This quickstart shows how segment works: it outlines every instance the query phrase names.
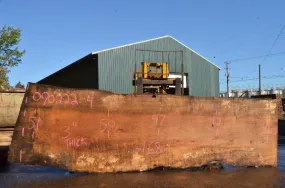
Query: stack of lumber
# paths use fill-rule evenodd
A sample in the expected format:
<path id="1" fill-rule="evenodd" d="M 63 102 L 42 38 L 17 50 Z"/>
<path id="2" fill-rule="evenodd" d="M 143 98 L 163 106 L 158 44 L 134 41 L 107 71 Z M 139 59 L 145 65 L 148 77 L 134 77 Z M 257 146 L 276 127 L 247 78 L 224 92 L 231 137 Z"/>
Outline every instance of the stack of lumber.
<path id="1" fill-rule="evenodd" d="M 14 129 L 14 127 L 0 127 L 0 146 L 9 146 L 11 143 L 13 133 Z"/>

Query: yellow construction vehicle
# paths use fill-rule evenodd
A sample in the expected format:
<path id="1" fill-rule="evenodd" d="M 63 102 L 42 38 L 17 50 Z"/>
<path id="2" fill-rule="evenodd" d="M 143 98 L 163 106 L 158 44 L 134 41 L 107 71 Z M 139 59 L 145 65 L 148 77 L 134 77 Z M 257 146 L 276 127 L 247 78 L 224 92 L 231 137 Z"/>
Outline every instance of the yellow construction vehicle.
<path id="1" fill-rule="evenodd" d="M 145 93 L 154 93 L 167 94 L 169 89 L 170 84 L 171 85 L 175 85 L 175 94 L 177 95 L 181 95 L 181 79 L 179 78 L 169 78 L 169 66 L 167 62 L 141 62 L 141 70 L 135 72 L 133 86 L 134 84 L 134 93 L 142 94 Z"/>
<path id="2" fill-rule="evenodd" d="M 168 63 L 164 62 L 165 63 L 154 63 L 142 62 L 142 68 L 143 78 L 146 79 L 156 79 L 158 80 L 163 79 L 167 79 L 169 74 Z"/>
<path id="3" fill-rule="evenodd" d="M 183 59 L 183 50 L 154 50 L 140 49 L 136 49 L 134 56 L 135 61 L 134 62 L 134 75 L 133 79 L 134 93 L 138 94 L 151 93 L 184 95 L 185 82 L 180 79 L 185 80 L 184 66 Z M 139 62 L 141 67 L 137 72 L 137 66 Z M 172 66 L 172 71 L 170 74 L 170 63 Z M 176 61 L 181 62 L 180 66 Z M 177 65 L 180 67 L 179 69 Z"/>

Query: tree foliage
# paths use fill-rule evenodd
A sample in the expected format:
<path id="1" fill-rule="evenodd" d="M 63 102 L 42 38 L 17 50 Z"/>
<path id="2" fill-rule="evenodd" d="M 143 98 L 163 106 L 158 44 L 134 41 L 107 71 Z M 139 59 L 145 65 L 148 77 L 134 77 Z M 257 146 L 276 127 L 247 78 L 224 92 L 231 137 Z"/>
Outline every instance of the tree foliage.
<path id="1" fill-rule="evenodd" d="M 3 27 L 0 31 L 0 66 L 5 68 L 9 67 L 13 67 L 19 65 L 17 64 L 21 63 L 21 57 L 24 55 L 25 51 L 26 50 L 21 51 L 19 50 L 17 45 L 19 44 L 21 36 L 21 31 L 19 28 L 15 28 L 8 26 L 3 26 Z"/>
<path id="2" fill-rule="evenodd" d="M 4 25 L 0 31 L 0 86 L 4 87 L 9 86 L 8 76 L 7 75 L 9 71 L 9 67 L 10 68 L 17 66 L 20 62 L 21 64 L 21 57 L 25 54 L 25 50 L 21 51 L 18 49 L 18 45 L 21 39 L 21 30 L 18 28 L 12 28 L 14 27 Z"/>
<path id="3" fill-rule="evenodd" d="M 20 81 L 15 85 L 15 88 L 20 89 L 25 89 L 24 83 L 23 85 Z"/>
<path id="4" fill-rule="evenodd" d="M 9 70 L 5 68 L 1 67 L 0 68 L 0 89 L 4 89 L 9 87 L 9 80 L 7 75 L 8 75 Z"/>

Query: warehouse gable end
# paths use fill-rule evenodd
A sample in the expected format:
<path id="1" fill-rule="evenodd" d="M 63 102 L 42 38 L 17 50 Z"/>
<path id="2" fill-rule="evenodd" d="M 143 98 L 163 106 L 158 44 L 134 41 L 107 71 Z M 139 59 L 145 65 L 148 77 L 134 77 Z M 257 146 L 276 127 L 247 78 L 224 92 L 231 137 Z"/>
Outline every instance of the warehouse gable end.
<path id="1" fill-rule="evenodd" d="M 222 69 L 220 67 L 216 65 L 212 62 L 195 51 L 184 44 L 173 37 L 169 35 L 165 35 L 167 36 L 164 36 L 156 38 L 143 41 L 132 43 L 116 47 L 102 50 L 93 52 L 90 54 L 94 54 L 93 55 L 108 51 L 117 49 L 126 47 L 134 45 L 148 42 L 161 39 L 166 38 L 170 38 L 172 39 L 183 46 L 191 51 L 197 55 L 204 59 L 208 62 L 216 67 L 220 70 Z"/>

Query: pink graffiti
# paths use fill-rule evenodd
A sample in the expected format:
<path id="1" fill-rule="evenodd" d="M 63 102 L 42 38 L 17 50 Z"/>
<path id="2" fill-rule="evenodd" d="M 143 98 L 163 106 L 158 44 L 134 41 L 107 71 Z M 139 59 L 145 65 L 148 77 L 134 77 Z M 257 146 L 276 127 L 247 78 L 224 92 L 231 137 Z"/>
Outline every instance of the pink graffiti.
<path id="1" fill-rule="evenodd" d="M 142 151 L 142 153 L 151 154 L 157 154 L 161 153 L 161 151 L 160 142 L 157 142 L 145 141 L 142 146 L 141 148 L 136 148 L 134 149 Z"/>
<path id="2" fill-rule="evenodd" d="M 156 124 L 159 126 L 161 126 L 162 125 L 164 120 L 166 116 L 164 115 L 158 114 L 154 114 L 152 118 L 154 121 L 155 119 Z M 160 124 L 159 121 L 159 117 L 160 119 Z"/>
<path id="3" fill-rule="evenodd" d="M 65 138 L 68 138 L 70 135 L 70 126 L 64 126 L 60 128 L 63 129 L 65 127 L 66 127 L 65 131 L 63 132 L 67 133 L 67 135 L 61 138 L 67 139 Z"/>
<path id="4" fill-rule="evenodd" d="M 47 100 L 49 99 L 49 95 L 48 92 L 43 92 L 41 96 L 42 99 L 43 97 L 44 101 L 44 105 L 46 105 Z"/>
<path id="5" fill-rule="evenodd" d="M 36 102 L 43 100 L 43 105 L 50 104 L 70 104 L 75 106 L 79 104 L 79 102 L 77 98 L 77 95 L 73 93 L 69 94 L 65 93 L 58 93 L 54 95 L 50 94 L 47 92 L 39 93 L 41 92 L 34 92 L 32 99 Z M 87 98 L 81 98 L 79 99 L 84 99 L 86 102 L 90 104 L 90 108 L 94 107 L 93 106 L 93 95 L 91 96 L 88 95 Z"/>
<path id="6" fill-rule="evenodd" d="M 22 137 L 24 137 L 24 133 L 25 129 L 23 126 L 22 131 Z"/>
<path id="7" fill-rule="evenodd" d="M 136 150 L 142 150 L 143 154 L 145 151 L 145 149 L 146 141 L 145 141 L 142 148 L 136 148 Z"/>
<path id="8" fill-rule="evenodd" d="M 29 117 L 29 123 L 33 124 L 32 125 L 31 127 L 28 127 L 28 129 L 34 129 L 39 130 L 39 128 L 40 118 L 34 117 Z"/>
<path id="9" fill-rule="evenodd" d="M 30 135 L 26 136 L 24 136 L 28 134 L 25 133 L 25 129 L 23 126 L 21 129 L 21 135 L 24 139 L 26 143 L 30 143 L 34 142 L 26 139 L 29 139 L 27 138 L 31 136 L 32 139 L 36 138 L 35 137 L 35 131 L 33 131 L 31 135 Z"/>
<path id="10" fill-rule="evenodd" d="M 20 162 L 22 162 L 22 156 L 23 152 L 24 151 L 20 150 L 19 157 Z"/>
<path id="11" fill-rule="evenodd" d="M 49 104 L 50 103 L 54 103 L 55 102 L 55 98 L 54 95 L 50 95 L 48 99 Z M 51 100 L 52 97 L 52 102 Z"/>
<path id="12" fill-rule="evenodd" d="M 25 127 L 20 126 L 21 128 L 21 136 L 25 138 L 25 140 L 25 142 L 30 143 L 34 142 L 32 141 L 28 141 L 27 139 L 26 141 L 27 137 L 31 137 L 33 140 L 35 137 L 35 130 L 39 130 L 39 128 L 40 118 L 34 117 L 29 117 L 28 121 L 29 125 L 27 128 L 28 130 L 32 130 L 32 134 L 27 136 L 24 135 L 27 135 Z M 36 112 L 36 108 L 34 112 L 35 114 Z M 29 134 L 29 131 L 28 132 Z"/>
<path id="13" fill-rule="evenodd" d="M 157 126 L 157 134 L 159 137 L 160 133 L 160 128 L 162 125 L 166 117 L 165 115 L 160 114 L 160 112 L 157 112 L 159 113 L 155 113 L 152 117 L 152 120 L 154 120 Z M 160 110 L 161 112 L 161 109 Z"/>
<path id="14" fill-rule="evenodd" d="M 72 126 L 75 127 L 77 126 L 77 122 L 73 122 Z"/>
<path id="15" fill-rule="evenodd" d="M 43 92 L 41 96 L 42 99 L 44 99 L 44 104 L 45 106 L 47 102 L 52 103 L 56 102 L 55 101 L 55 99 L 54 95 L 51 95 L 47 92 Z"/>
<path id="16" fill-rule="evenodd" d="M 67 148 L 72 147 L 77 147 L 86 146 L 88 145 L 86 141 L 88 139 L 83 137 L 82 137 L 80 138 L 68 138 L 65 140 Z"/>
<path id="17" fill-rule="evenodd" d="M 67 136 L 61 137 L 65 139 L 69 137 L 71 133 L 70 132 L 70 128 L 71 130 L 70 126 L 65 126 L 61 127 L 61 129 L 65 128 L 64 132 L 68 134 L 65 135 Z M 77 126 L 77 122 L 73 122 L 72 125 L 72 127 L 76 127 Z"/>
<path id="18" fill-rule="evenodd" d="M 62 129 L 66 129 L 63 131 L 67 134 L 66 135 L 62 137 L 65 140 L 67 148 L 74 147 L 79 147 L 86 146 L 88 145 L 86 141 L 88 139 L 83 137 L 78 138 L 70 137 L 71 133 L 70 134 L 71 130 L 71 126 L 73 127 L 76 127 L 77 126 L 77 122 L 73 122 L 72 125 L 70 126 L 64 126 L 60 128 Z"/>
<path id="19" fill-rule="evenodd" d="M 35 92 L 33 95 L 33 100 L 37 102 L 38 101 L 42 98 L 41 94 L 39 92 Z M 36 97 L 37 95 L 37 99 Z"/>
<path id="20" fill-rule="evenodd" d="M 91 103 L 90 104 L 91 109 L 93 106 L 93 95 L 89 96 L 88 94 L 87 98 L 87 102 Z"/>
<path id="21" fill-rule="evenodd" d="M 65 100 L 65 104 L 69 104 L 70 103 L 70 99 L 68 94 L 64 93 L 63 95 L 62 93 L 63 100 L 65 95 L 66 97 L 67 100 Z"/>
<path id="22" fill-rule="evenodd" d="M 32 134 L 25 137 L 26 134 L 27 136 L 27 133 L 25 133 L 25 127 L 21 126 L 18 128 L 21 128 L 21 135 L 24 139 L 25 142 L 30 144 L 33 143 L 34 138 L 35 138 L 35 130 L 39 130 L 40 118 L 35 116 L 37 115 L 37 109 L 34 109 L 33 113 L 34 113 L 32 117 L 31 115 L 28 119 L 28 122 L 29 124 L 27 128 L 28 130 L 32 130 Z M 25 109 L 23 113 L 25 118 L 27 111 L 26 109 Z M 33 139 L 33 140 L 28 139 L 31 138 Z M 20 157 L 22 153 L 23 152 L 21 152 Z M 29 134 L 29 131 L 28 132 Z"/>
<path id="23" fill-rule="evenodd" d="M 75 94 L 71 94 L 71 97 L 72 95 L 74 99 L 71 101 L 72 106 L 73 105 L 78 105 L 78 103 L 77 96 Z"/>
<path id="24" fill-rule="evenodd" d="M 58 97 L 60 97 L 60 100 L 58 100 L 56 101 L 56 104 L 62 104 L 62 96 L 61 93 L 57 94 Z M 55 97 L 56 98 L 56 97 Z M 55 100 L 56 100 L 56 99 Z"/>
<path id="25" fill-rule="evenodd" d="M 115 126 L 115 121 L 107 119 L 101 119 L 100 122 L 100 127 L 104 126 L 102 127 L 104 128 L 99 131 L 102 132 L 107 132 L 108 138 L 110 137 L 110 133 L 113 129 Z"/>

